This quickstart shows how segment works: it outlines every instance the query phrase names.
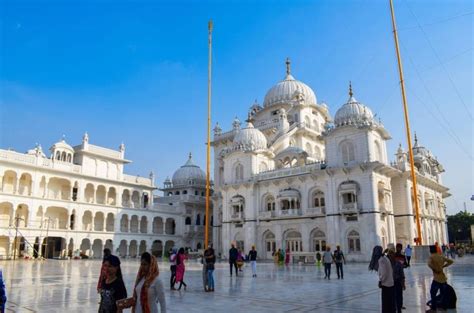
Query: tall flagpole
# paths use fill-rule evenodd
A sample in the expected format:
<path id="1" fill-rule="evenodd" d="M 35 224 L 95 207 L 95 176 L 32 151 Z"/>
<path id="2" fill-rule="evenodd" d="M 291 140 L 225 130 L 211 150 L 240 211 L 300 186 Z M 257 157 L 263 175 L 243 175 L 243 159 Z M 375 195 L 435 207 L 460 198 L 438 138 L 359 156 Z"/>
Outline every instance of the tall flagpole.
<path id="1" fill-rule="evenodd" d="M 207 150 L 206 173 L 206 192 L 205 215 L 206 216 L 205 223 L 205 250 L 208 246 L 209 242 L 209 230 L 210 218 L 209 214 L 210 208 L 210 143 L 211 121 L 211 89 L 212 67 L 212 36 L 213 24 L 212 20 L 209 20 L 208 25 L 208 102 L 207 129 Z"/>
<path id="2" fill-rule="evenodd" d="M 403 68 L 400 53 L 398 40 L 398 36 L 396 26 L 394 9 L 392 0 L 390 0 L 391 17 L 396 50 L 398 64 L 398 68 L 400 79 L 400 83 L 403 103 L 405 124 L 407 140 L 408 144 L 410 167 L 413 187 L 413 200 L 415 207 L 415 212 L 417 231 L 418 237 L 416 243 L 418 245 L 422 245 L 422 237 L 419 210 L 418 196 L 416 174 L 415 170 L 413 153 L 411 139 L 411 135 L 407 102 L 405 90 L 404 80 L 403 73 Z"/>

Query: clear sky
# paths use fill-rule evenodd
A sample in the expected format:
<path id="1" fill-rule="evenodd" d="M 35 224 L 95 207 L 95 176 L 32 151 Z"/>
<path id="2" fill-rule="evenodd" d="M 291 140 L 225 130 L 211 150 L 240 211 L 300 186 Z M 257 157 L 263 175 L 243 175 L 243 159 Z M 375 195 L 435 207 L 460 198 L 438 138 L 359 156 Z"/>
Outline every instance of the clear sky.
<path id="1" fill-rule="evenodd" d="M 214 19 L 213 125 L 217 120 L 225 131 L 230 129 L 234 115 L 244 121 L 248 109 L 255 99 L 261 104 L 267 90 L 284 77 L 286 56 L 292 59 L 292 74 L 313 88 L 319 101 L 326 101 L 333 116 L 347 98 L 348 80 L 352 81 L 356 98 L 370 107 L 380 117 L 393 138 L 389 143 L 389 153 L 392 157 L 399 143 L 406 147 L 401 100 L 388 1 L 169 1 L 10 1 L 0 0 L 0 147 L 25 151 L 40 142 L 46 150 L 64 134 L 71 145 L 79 144 L 84 132 L 88 131 L 91 143 L 117 149 L 122 140 L 126 145 L 126 157 L 134 161 L 127 169 L 128 173 L 146 176 L 153 169 L 159 185 L 186 161 L 188 152 L 193 152 L 197 163 L 205 168 L 207 77 L 207 20 Z M 473 3 L 467 0 L 437 1 L 396 0 L 395 5 L 405 71 L 412 128 L 417 132 L 420 143 L 431 149 L 445 168 L 444 182 L 454 195 L 447 200 L 449 213 L 458 212 L 467 203 L 468 210 L 474 212 L 472 200 L 474 171 L 473 152 Z"/>

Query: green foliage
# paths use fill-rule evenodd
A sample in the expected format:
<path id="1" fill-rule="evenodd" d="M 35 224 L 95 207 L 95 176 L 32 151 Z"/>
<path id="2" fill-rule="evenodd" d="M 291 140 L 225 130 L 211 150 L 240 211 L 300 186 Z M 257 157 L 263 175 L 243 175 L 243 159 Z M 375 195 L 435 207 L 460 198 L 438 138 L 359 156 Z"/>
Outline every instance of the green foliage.
<path id="1" fill-rule="evenodd" d="M 474 223 L 474 215 L 468 212 L 462 211 L 454 215 L 450 215 L 447 220 L 448 226 L 448 230 L 449 238 L 450 242 L 461 241 L 472 240 L 471 235 L 471 227 Z"/>

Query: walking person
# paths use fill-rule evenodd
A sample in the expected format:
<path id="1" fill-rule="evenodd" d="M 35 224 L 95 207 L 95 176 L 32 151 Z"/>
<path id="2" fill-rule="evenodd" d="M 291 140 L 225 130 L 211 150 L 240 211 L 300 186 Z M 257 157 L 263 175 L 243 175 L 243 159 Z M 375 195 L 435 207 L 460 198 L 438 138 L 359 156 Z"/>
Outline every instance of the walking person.
<path id="1" fill-rule="evenodd" d="M 412 249 L 410 245 L 408 244 L 406 248 L 405 249 L 405 255 L 407 263 L 407 267 L 410 267 L 410 262 L 412 255 Z"/>
<path id="2" fill-rule="evenodd" d="M 176 290 L 175 286 L 176 280 L 176 265 L 177 253 L 177 249 L 175 248 L 174 247 L 171 251 L 170 257 L 169 262 L 170 260 L 170 273 L 171 271 L 170 280 L 170 289 L 172 290 Z"/>
<path id="3" fill-rule="evenodd" d="M 101 285 L 106 276 L 106 271 L 104 265 L 104 263 L 107 257 L 111 255 L 111 250 L 107 248 L 106 247 L 103 251 L 103 259 L 100 271 L 100 274 L 99 279 L 97 285 L 97 293 L 100 293 Z"/>
<path id="4" fill-rule="evenodd" d="M 178 252 L 177 256 L 176 257 L 176 283 L 179 283 L 178 291 L 182 289 L 181 288 L 184 284 L 184 290 L 186 290 L 187 286 L 187 285 L 184 281 L 185 265 L 185 261 L 186 257 L 184 248 L 181 247 Z"/>
<path id="5" fill-rule="evenodd" d="M 159 278 L 159 270 L 156 258 L 146 251 L 141 256 L 141 264 L 136 278 L 133 297 L 132 313 L 166 313 L 166 303 L 163 284 Z M 160 307 L 160 311 L 158 311 L 158 302 Z"/>
<path id="6" fill-rule="evenodd" d="M 285 258 L 285 265 L 289 265 L 291 257 L 290 250 L 289 248 L 286 249 Z"/>
<path id="7" fill-rule="evenodd" d="M 393 266 L 395 251 L 392 249 L 387 249 L 385 254 L 379 258 L 378 263 L 379 287 L 382 290 L 381 295 L 382 313 L 395 313 L 395 298 L 394 275 Z"/>
<path id="8" fill-rule="evenodd" d="M 280 248 L 279 253 L 280 251 L 279 256 L 279 265 L 283 265 L 285 258 L 285 252 L 282 248 L 281 250 Z"/>
<path id="9" fill-rule="evenodd" d="M 344 255 L 338 244 L 335 251 L 333 255 L 336 267 L 336 268 L 338 279 L 343 279 L 343 264 L 345 265 L 346 262 L 345 259 Z"/>
<path id="10" fill-rule="evenodd" d="M 6 303 L 7 301 L 6 290 L 3 277 L 3 273 L 1 269 L 0 270 L 0 313 L 4 313 L 5 311 Z"/>
<path id="11" fill-rule="evenodd" d="M 321 264 L 321 261 L 322 257 L 320 252 L 318 251 L 316 254 L 316 260 L 317 262 L 316 264 L 319 268 Z"/>
<path id="12" fill-rule="evenodd" d="M 334 261 L 333 255 L 332 255 L 330 251 L 330 247 L 328 246 L 323 254 L 323 259 L 325 275 L 324 279 L 326 279 L 330 280 L 331 266 L 331 265 Z"/>
<path id="13" fill-rule="evenodd" d="M 393 265 L 394 275 L 394 281 L 395 295 L 396 309 L 397 313 L 401 313 L 401 310 L 406 308 L 403 305 L 403 292 L 406 288 L 405 285 L 405 281 L 404 268 L 408 267 L 406 256 L 402 252 L 403 247 L 401 243 L 396 244 L 396 251 L 394 257 L 395 261 Z"/>
<path id="14" fill-rule="evenodd" d="M 106 272 L 106 276 L 103 280 L 101 284 L 100 294 L 101 298 L 100 304 L 99 308 L 98 313 L 118 313 L 122 312 L 123 307 L 117 306 L 117 301 L 127 298 L 127 292 L 123 281 L 119 258 L 113 255 L 109 255 L 104 261 L 103 264 Z"/>
<path id="15" fill-rule="evenodd" d="M 207 286 L 208 286 L 206 291 L 210 292 L 214 292 L 214 280 L 213 273 L 215 269 L 216 256 L 215 255 L 214 249 L 212 248 L 212 244 L 209 244 L 204 254 L 204 263 L 206 267 L 207 273 Z"/>
<path id="16" fill-rule="evenodd" d="M 256 268 L 257 252 L 255 248 L 255 245 L 253 245 L 248 255 L 248 258 L 251 264 L 252 272 L 252 277 L 257 277 Z"/>
<path id="17" fill-rule="evenodd" d="M 280 250 L 279 248 L 276 252 L 275 250 L 273 254 L 273 259 L 275 264 L 278 265 L 279 262 Z"/>
<path id="18" fill-rule="evenodd" d="M 237 262 L 238 271 L 241 272 L 243 271 L 242 268 L 244 264 L 244 261 L 245 257 L 241 249 L 239 249 L 238 252 L 237 259 L 236 264 Z"/>
<path id="19" fill-rule="evenodd" d="M 444 268 L 449 266 L 455 262 L 439 254 L 435 245 L 431 245 L 430 248 L 430 256 L 427 264 L 431 269 L 433 273 L 433 279 L 430 290 L 430 294 L 431 298 L 430 303 L 431 309 L 434 313 L 437 308 L 437 297 L 438 291 L 440 294 L 439 298 L 441 298 L 442 300 L 447 286 L 447 278 L 443 270 Z"/>
<path id="20" fill-rule="evenodd" d="M 231 248 L 229 251 L 229 260 L 230 272 L 230 276 L 232 276 L 232 270 L 234 267 L 235 271 L 237 277 L 238 276 L 237 261 L 239 251 L 235 248 L 234 244 L 231 244 Z"/>

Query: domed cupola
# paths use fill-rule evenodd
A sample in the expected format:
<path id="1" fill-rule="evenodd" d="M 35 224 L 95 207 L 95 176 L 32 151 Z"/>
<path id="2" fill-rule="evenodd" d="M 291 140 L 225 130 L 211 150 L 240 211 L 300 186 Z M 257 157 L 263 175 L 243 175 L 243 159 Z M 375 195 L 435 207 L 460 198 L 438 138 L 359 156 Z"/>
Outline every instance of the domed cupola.
<path id="1" fill-rule="evenodd" d="M 192 185 L 206 185 L 206 175 L 202 169 L 198 166 L 194 164 L 192 159 L 192 155 L 190 152 L 189 156 L 188 161 L 182 166 L 173 174 L 172 179 L 173 187 Z"/>
<path id="2" fill-rule="evenodd" d="M 269 90 L 265 96 L 263 106 L 267 107 L 279 104 L 290 103 L 296 100 L 297 101 L 310 105 L 317 105 L 316 97 L 314 91 L 308 86 L 302 82 L 297 80 L 291 75 L 290 70 L 290 62 L 288 57 L 286 61 L 287 68 L 286 72 L 286 76 L 284 80 L 278 83 Z"/>
<path id="3" fill-rule="evenodd" d="M 253 151 L 262 150 L 267 149 L 267 140 L 264 134 L 259 130 L 255 128 L 251 122 L 248 122 L 247 127 L 242 129 L 238 130 L 234 138 L 233 142 L 234 150 Z"/>
<path id="4" fill-rule="evenodd" d="M 334 119 L 334 123 L 335 127 L 338 127 L 347 125 L 362 126 L 366 126 L 370 125 L 374 123 L 374 117 L 372 111 L 368 107 L 361 103 L 356 100 L 353 95 L 352 87 L 350 83 L 349 90 L 349 98 L 347 102 L 337 111 Z"/>
<path id="5" fill-rule="evenodd" d="M 58 142 L 53 145 L 50 149 L 51 155 L 51 159 L 67 162 L 72 163 L 73 159 L 74 149 L 65 141 L 65 137 L 63 134 L 62 140 Z"/>
<path id="6" fill-rule="evenodd" d="M 423 146 L 419 145 L 418 140 L 416 133 L 415 134 L 414 144 L 412 148 L 412 149 L 415 161 L 416 160 L 423 160 L 427 158 L 431 158 L 432 156 L 431 152 L 426 148 Z"/>

